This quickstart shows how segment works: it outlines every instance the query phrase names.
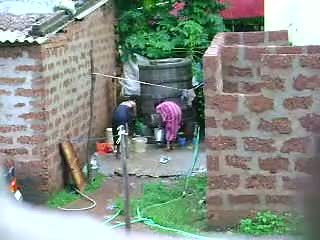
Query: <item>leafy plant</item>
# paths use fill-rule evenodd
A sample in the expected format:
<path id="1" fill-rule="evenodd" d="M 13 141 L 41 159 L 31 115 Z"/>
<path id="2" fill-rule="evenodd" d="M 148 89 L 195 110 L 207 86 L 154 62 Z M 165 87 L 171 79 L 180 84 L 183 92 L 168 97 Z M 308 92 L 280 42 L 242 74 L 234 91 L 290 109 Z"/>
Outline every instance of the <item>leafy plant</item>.
<path id="1" fill-rule="evenodd" d="M 65 189 L 55 194 L 48 200 L 47 205 L 48 207 L 53 208 L 62 207 L 76 200 L 80 199 L 81 196 L 74 191 L 69 190 L 69 191 Z M 92 193 L 101 188 L 107 177 L 101 174 L 98 174 L 95 179 L 94 181 L 87 185 L 84 192 L 88 194 Z"/>
<path id="2" fill-rule="evenodd" d="M 284 214 L 280 215 L 273 213 L 269 211 L 263 212 L 258 212 L 254 218 L 248 218 L 241 220 L 239 227 L 239 232 L 252 235 L 279 235 L 296 233 L 301 233 L 302 218 L 295 216 L 291 214 Z"/>
<path id="3" fill-rule="evenodd" d="M 200 137 L 202 138 L 204 137 L 205 121 L 205 99 L 203 85 L 198 85 L 200 86 L 195 89 L 196 98 L 195 96 L 194 104 L 196 107 L 195 112 L 196 110 L 197 117 L 197 121 L 200 127 L 201 132 L 200 133 Z M 198 63 L 193 63 L 192 68 L 194 77 L 196 82 L 199 84 L 203 83 L 203 72 L 202 65 L 199 61 Z"/>
<path id="4" fill-rule="evenodd" d="M 135 122 L 134 126 L 134 130 L 136 134 L 141 135 L 143 135 L 143 126 L 144 128 L 143 122 L 139 119 L 138 118 Z"/>
<path id="5" fill-rule="evenodd" d="M 216 33 L 224 30 L 224 25 L 222 19 L 218 14 L 225 6 L 217 1 L 198 0 L 174 1 L 170 1 L 166 3 L 162 3 L 158 0 L 144 0 L 137 3 L 129 9 L 121 12 L 118 19 L 117 31 L 119 35 L 119 46 L 123 54 L 124 60 L 136 53 L 152 59 L 168 57 L 184 57 L 188 56 L 197 59 L 201 58 L 210 41 Z"/>
<path id="6" fill-rule="evenodd" d="M 195 92 L 196 96 L 194 101 L 196 108 L 197 117 L 197 121 L 199 125 L 201 131 L 200 134 L 201 140 L 204 136 L 205 122 L 205 102 L 204 91 L 203 87 L 200 87 L 196 89 L 195 88 Z"/>

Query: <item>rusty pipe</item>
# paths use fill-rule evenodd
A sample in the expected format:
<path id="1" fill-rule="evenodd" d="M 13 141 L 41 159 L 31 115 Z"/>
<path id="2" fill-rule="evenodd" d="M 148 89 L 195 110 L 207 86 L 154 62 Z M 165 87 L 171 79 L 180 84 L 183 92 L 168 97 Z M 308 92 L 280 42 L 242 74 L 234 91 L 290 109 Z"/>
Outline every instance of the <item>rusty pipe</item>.
<path id="1" fill-rule="evenodd" d="M 69 141 L 65 141 L 61 143 L 62 152 L 65 159 L 68 165 L 73 179 L 77 188 L 81 191 L 83 191 L 86 185 L 85 178 L 82 171 L 81 172 L 80 162 L 74 150 L 72 143 Z"/>

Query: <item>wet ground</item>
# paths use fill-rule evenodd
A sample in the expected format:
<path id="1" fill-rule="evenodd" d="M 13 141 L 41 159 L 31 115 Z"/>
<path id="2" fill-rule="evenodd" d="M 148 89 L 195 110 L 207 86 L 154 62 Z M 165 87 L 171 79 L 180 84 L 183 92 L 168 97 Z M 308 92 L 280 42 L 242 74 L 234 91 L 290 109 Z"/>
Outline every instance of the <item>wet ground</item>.
<path id="1" fill-rule="evenodd" d="M 107 178 L 103 186 L 99 190 L 89 196 L 96 200 L 97 206 L 90 210 L 86 211 L 86 213 L 91 215 L 99 220 L 103 220 L 105 216 L 106 217 L 114 214 L 114 206 L 116 199 L 122 196 L 123 186 L 122 177 L 116 176 Z M 155 181 L 155 179 L 146 178 L 130 177 L 129 182 L 130 196 L 136 196 L 142 193 L 142 189 L 143 183 L 146 182 Z M 84 199 L 80 199 L 65 207 L 68 208 L 80 208 L 85 207 L 90 205 L 91 203 Z"/>
<path id="2" fill-rule="evenodd" d="M 166 152 L 164 148 L 161 148 L 156 145 L 147 145 L 146 152 L 142 153 L 136 153 L 130 150 L 128 162 L 128 174 L 138 176 L 161 177 L 166 177 L 173 176 L 184 175 L 188 172 L 192 165 L 193 161 L 193 151 L 192 146 L 181 148 L 177 148 L 170 152 Z M 100 159 L 101 172 L 107 175 L 107 176 L 111 175 L 115 172 L 121 175 L 121 161 L 115 158 L 114 154 L 108 154 L 110 155 L 101 156 Z M 202 171 L 206 169 L 206 159 L 205 152 L 202 148 L 199 155 L 199 161 L 195 168 L 202 170 Z M 169 162 L 165 164 L 160 163 L 161 156 L 167 156 L 171 158 Z"/>
<path id="3" fill-rule="evenodd" d="M 142 187 L 143 183 L 153 181 L 162 181 L 167 182 L 176 176 L 185 175 L 190 169 L 193 164 L 193 149 L 188 147 L 178 148 L 170 152 L 166 152 L 163 148 L 160 148 L 156 145 L 147 145 L 147 150 L 143 153 L 135 153 L 131 150 L 127 161 L 129 177 L 129 186 L 131 195 L 138 195 L 142 193 Z M 114 154 L 107 154 L 99 157 L 100 172 L 105 175 L 109 176 L 102 188 L 93 194 L 93 197 L 97 203 L 96 207 L 88 212 L 100 220 L 104 218 L 105 216 L 113 214 L 112 206 L 116 199 L 122 195 L 123 186 L 122 177 L 118 176 L 122 174 L 121 167 L 121 160 L 117 159 Z M 199 155 L 199 160 L 196 166 L 197 170 L 205 171 L 206 167 L 205 152 L 202 150 Z M 84 207 L 91 203 L 84 200 L 80 200 L 73 203 L 67 207 L 78 208 Z M 160 163 L 160 158 L 164 155 L 168 156 L 172 159 L 168 163 L 164 164 Z"/>
<path id="4" fill-rule="evenodd" d="M 82 213 L 87 214 L 92 216 L 102 222 L 106 217 L 108 218 L 114 214 L 113 207 L 116 199 L 120 196 L 122 196 L 122 177 L 116 176 L 108 178 L 102 188 L 96 192 L 90 195 L 97 203 L 97 205 L 95 208 Z M 261 237 L 243 236 L 231 233 L 224 233 L 208 232 L 201 235 L 208 237 L 213 240 L 290 240 L 288 239 L 301 240 L 298 238 L 293 238 L 282 236 L 278 237 L 274 236 L 266 237 Z M 132 176 L 129 178 L 130 186 L 130 196 L 136 196 L 142 193 L 142 187 L 143 183 L 153 181 L 170 181 L 170 178 L 163 178 L 138 177 Z M 150 233 L 158 235 L 164 234 L 165 233 L 160 233 L 151 229 L 147 226 L 140 223 L 131 225 L 133 231 L 146 233 Z M 80 208 L 88 206 L 90 203 L 83 199 L 81 199 L 67 206 L 67 208 Z M 119 221 L 123 221 L 122 216 L 116 219 Z M 176 237 L 172 236 L 172 239 L 178 238 Z"/>
<path id="5" fill-rule="evenodd" d="M 148 145 L 146 153 L 136 153 L 130 152 L 130 156 L 128 160 L 128 167 L 130 191 L 130 196 L 136 196 L 142 193 L 142 189 L 143 183 L 153 181 L 162 181 L 167 182 L 172 180 L 175 176 L 184 175 L 188 172 L 191 167 L 193 162 L 192 159 L 193 153 L 192 148 L 180 148 L 168 153 L 155 145 Z M 121 161 L 117 159 L 111 154 L 100 157 L 99 163 L 101 172 L 109 177 L 105 182 L 102 188 L 90 195 L 97 203 L 97 205 L 94 209 L 84 212 L 84 214 L 88 214 L 101 221 L 105 218 L 113 215 L 114 211 L 113 207 L 116 199 L 122 195 L 123 185 L 121 174 Z M 271 240 L 282 240 L 293 239 L 288 237 L 263 237 L 258 238 L 247 236 L 241 236 L 230 233 L 204 233 L 204 235 L 214 240 L 252 240 L 256 239 Z M 149 233 L 160 235 L 161 233 L 156 232 L 145 225 L 139 223 L 131 226 L 133 231 Z M 202 148 L 199 155 L 199 161 L 195 168 L 201 171 L 205 171 L 206 167 L 206 162 L 205 153 Z M 66 207 L 73 208 L 82 208 L 91 204 L 82 198 Z M 162 155 L 170 156 L 171 160 L 166 164 L 161 164 L 159 161 Z M 121 221 L 123 219 L 117 218 Z"/>

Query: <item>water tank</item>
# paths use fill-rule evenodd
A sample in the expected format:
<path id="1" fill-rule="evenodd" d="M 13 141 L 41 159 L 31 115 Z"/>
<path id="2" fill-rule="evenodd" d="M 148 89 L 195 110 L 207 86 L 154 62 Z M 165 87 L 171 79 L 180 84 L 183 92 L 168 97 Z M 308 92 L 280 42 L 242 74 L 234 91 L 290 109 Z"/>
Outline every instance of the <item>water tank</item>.
<path id="1" fill-rule="evenodd" d="M 170 59 L 151 60 L 149 65 L 139 65 L 139 77 L 140 81 L 181 89 L 192 89 L 192 63 L 190 59 L 186 58 L 168 58 Z M 150 121 L 150 115 L 155 112 L 154 105 L 155 102 L 161 100 L 167 100 L 176 102 L 182 109 L 184 122 L 187 121 L 193 121 L 193 116 L 192 108 L 187 106 L 181 100 L 182 91 L 173 89 L 164 88 L 142 84 L 141 85 L 141 107 L 140 111 L 147 125 Z"/>

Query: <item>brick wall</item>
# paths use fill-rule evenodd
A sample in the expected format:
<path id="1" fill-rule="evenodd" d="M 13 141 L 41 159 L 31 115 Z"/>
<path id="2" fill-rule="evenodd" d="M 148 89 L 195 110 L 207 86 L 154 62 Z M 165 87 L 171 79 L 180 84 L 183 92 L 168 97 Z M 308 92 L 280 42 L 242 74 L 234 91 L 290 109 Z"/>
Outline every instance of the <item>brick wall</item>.
<path id="1" fill-rule="evenodd" d="M 96 72 L 111 74 L 115 71 L 115 53 L 114 18 L 111 6 L 104 8 L 100 8 L 81 21 L 77 21 L 69 25 L 60 33 L 56 34 L 46 43 L 41 46 L 37 45 L 13 47 L 1 47 L 0 56 L 1 67 L 0 78 L 1 119 L 0 126 L 0 152 L 5 153 L 7 157 L 15 160 L 17 167 L 17 173 L 23 185 L 26 198 L 31 201 L 42 202 L 47 198 L 49 192 L 55 191 L 63 186 L 63 164 L 59 150 L 59 142 L 68 137 L 84 137 L 88 134 L 90 84 L 91 80 L 90 71 L 90 58 L 91 40 L 93 40 L 93 60 Z M 94 136 L 102 135 L 106 126 L 110 125 L 111 113 L 115 103 L 113 95 L 112 82 L 98 76 L 96 80 L 93 129 Z M 82 162 L 86 160 L 86 141 L 76 141 L 75 148 Z"/>
<path id="2" fill-rule="evenodd" d="M 308 176 L 308 168 L 311 158 L 311 133 L 318 130 L 317 126 L 320 100 L 317 96 L 320 84 L 320 55 L 316 55 L 320 48 L 316 46 L 301 47 L 263 46 L 225 45 L 226 39 L 230 39 L 229 33 L 224 33 L 216 37 L 204 57 L 206 84 L 206 122 L 207 158 L 209 180 L 208 193 L 208 216 L 210 224 L 214 226 L 225 226 L 237 223 L 241 217 L 246 216 L 257 210 L 269 209 L 277 211 L 288 211 L 298 202 L 296 196 L 298 188 L 297 183 L 299 179 Z M 284 40 L 284 32 L 263 32 L 259 33 L 248 33 L 251 37 L 257 34 L 262 39 L 267 39 L 273 36 L 273 40 L 277 43 L 277 38 Z M 243 68 L 232 73 L 223 70 L 234 63 Z M 245 81 L 259 86 L 249 91 L 243 87 Z M 230 88 L 230 81 L 237 87 Z M 246 33 L 240 33 L 245 39 Z M 238 33 L 230 33 L 232 37 Z"/>
<path id="3" fill-rule="evenodd" d="M 257 93 L 261 91 L 261 87 L 266 84 L 270 87 L 281 87 L 282 82 L 281 79 L 268 79 L 260 73 L 260 59 L 262 54 L 280 54 L 284 53 L 289 54 L 309 54 L 320 53 L 320 49 L 313 46 L 299 46 L 293 47 L 273 45 L 274 46 L 258 46 L 236 45 L 223 45 L 221 49 L 223 80 L 223 91 L 231 93 L 233 92 L 246 93 Z M 286 32 L 281 33 L 285 36 Z"/>

